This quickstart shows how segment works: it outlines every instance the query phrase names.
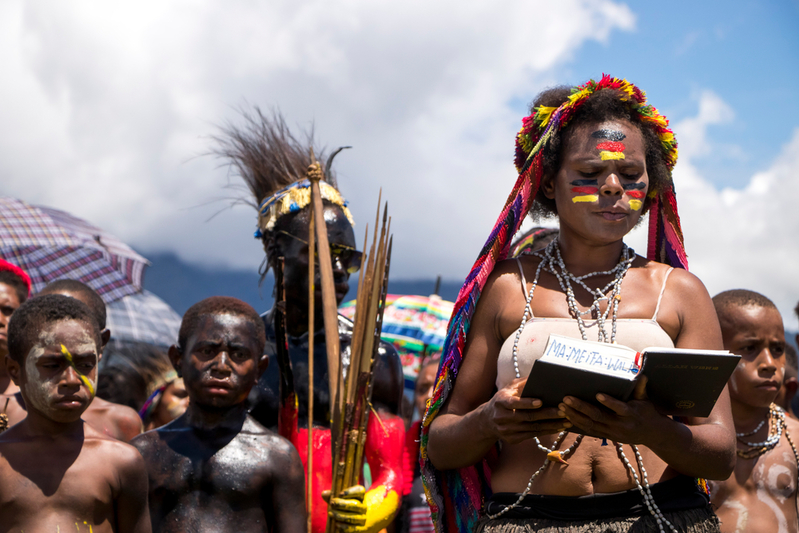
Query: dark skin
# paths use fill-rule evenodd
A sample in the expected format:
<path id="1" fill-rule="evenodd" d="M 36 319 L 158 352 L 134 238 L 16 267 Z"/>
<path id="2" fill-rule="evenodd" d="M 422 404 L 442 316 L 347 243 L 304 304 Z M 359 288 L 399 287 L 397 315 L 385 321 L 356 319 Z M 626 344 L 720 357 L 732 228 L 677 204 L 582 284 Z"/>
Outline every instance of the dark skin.
<path id="1" fill-rule="evenodd" d="M 139 436 L 132 441 L 144 457 L 150 484 L 150 504 L 154 532 L 217 532 L 221 531 L 254 532 L 280 531 L 301 533 L 305 528 L 305 513 L 303 468 L 297 452 L 288 441 L 266 429 L 247 414 L 246 397 L 269 361 L 263 354 L 255 328 L 248 318 L 229 314 L 214 314 L 203 317 L 195 331 L 189 336 L 184 351 L 174 345 L 169 351 L 170 358 L 184 381 L 190 400 L 186 413 L 167 425 Z"/>
<path id="2" fill-rule="evenodd" d="M 25 419 L 0 435 L 0 531 L 68 531 L 108 533 L 147 533 L 151 532 L 147 501 L 147 481 L 141 456 L 132 446 L 101 434 L 80 418 L 93 395 L 85 380 L 95 384 L 99 347 L 91 325 L 70 319 L 47 323 L 21 365 L 10 357 L 6 359 L 8 372 L 20 388 L 29 410 Z M 74 366 L 70 365 L 61 351 L 62 343 L 73 356 Z"/>
<path id="3" fill-rule="evenodd" d="M 267 240 L 264 245 L 272 262 L 278 257 L 285 257 L 283 272 L 286 303 L 286 319 L 290 355 L 299 405 L 299 425 L 307 426 L 308 354 L 307 342 L 308 322 L 308 277 L 309 259 L 308 246 L 301 241 L 308 242 L 308 213 L 304 212 L 286 221 L 278 220 L 272 240 Z M 321 297 L 321 280 L 318 264 L 315 270 L 315 332 L 314 349 L 314 423 L 322 427 L 329 427 L 329 385 Z M 398 414 L 403 381 L 399 360 L 395 353 L 389 354 L 381 351 L 376 362 L 376 375 L 372 398 L 376 405 L 381 404 L 390 415 Z M 329 242 L 354 248 L 356 243 L 352 226 L 340 208 L 327 204 L 324 210 Z M 256 408 L 260 420 L 273 427 L 277 422 L 278 364 L 274 362 L 259 381 L 259 392 L 264 391 L 269 398 L 264 405 Z M 337 307 L 341 302 L 349 289 L 349 275 L 347 265 L 336 256 L 332 256 L 333 273 Z M 273 309 L 266 314 L 267 330 L 273 330 Z M 293 238 L 281 232 L 288 233 L 298 238 Z"/>
<path id="4" fill-rule="evenodd" d="M 466 352 L 452 394 L 431 426 L 428 453 L 436 468 L 449 469 L 477 464 L 498 441 L 504 441 L 497 463 L 493 467 L 491 482 L 494 492 L 523 492 L 532 473 L 542 465 L 545 457 L 531 439 L 538 435 L 545 446 L 551 446 L 560 430 L 570 430 L 560 449 L 570 446 L 579 432 L 588 436 L 564 465 L 553 465 L 535 480 L 532 493 L 577 496 L 628 490 L 636 486 L 613 446 L 601 446 L 602 439 L 639 445 L 650 483 L 668 479 L 678 474 L 715 479 L 728 478 L 734 463 L 734 434 L 726 388 L 708 419 L 689 419 L 685 425 L 659 414 L 646 398 L 644 380 L 639 384 L 634 399 L 626 403 L 598 394 L 598 406 L 567 396 L 558 408 L 543 408 L 539 399 L 521 397 L 525 376 L 496 391 L 497 357 L 502 344 L 518 329 L 526 305 L 515 260 L 498 264 L 489 278 L 477 306 L 466 342 Z M 625 235 L 635 226 L 642 212 L 631 205 L 631 190 L 648 190 L 643 138 L 639 130 L 627 121 L 575 124 L 564 143 L 561 169 L 542 183 L 543 192 L 556 202 L 560 224 L 560 252 L 569 271 L 577 276 L 611 269 L 618 263 Z M 721 335 L 713 305 L 701 281 L 686 271 L 677 268 L 670 276 L 657 321 L 679 348 L 721 349 Z M 667 266 L 638 257 L 624 278 L 618 318 L 652 318 Z M 535 317 L 571 318 L 566 299 L 555 277 L 544 271 L 531 305 Z M 602 160 L 592 133 L 602 128 L 624 132 L 625 159 Z M 573 191 L 578 180 L 591 180 L 596 189 L 593 201 L 573 200 L 584 193 Z M 540 259 L 526 255 L 522 262 L 529 289 Z M 581 311 L 591 305 L 592 297 L 582 289 L 574 291 Z M 611 275 L 592 278 L 591 285 L 602 286 L 612 280 Z M 627 458 L 635 457 L 631 449 L 625 446 Z M 642 189 L 628 187 L 642 182 Z"/>
<path id="5" fill-rule="evenodd" d="M 21 304 L 19 297 L 15 288 L 5 283 L 0 283 L 0 362 L 4 359 L 8 352 L 7 337 L 9 319 L 13 313 Z M 4 365 L 0 365 L 0 394 L 8 396 L 12 395 L 18 390 L 7 373 L 5 369 Z M 5 404 L 5 399 L 2 399 L 2 403 Z"/>
<path id="6" fill-rule="evenodd" d="M 287 215 L 278 220 L 274 230 L 265 239 L 264 246 L 273 268 L 278 257 L 285 257 L 283 272 L 286 302 L 286 316 L 289 350 L 299 408 L 298 427 L 307 427 L 308 384 L 308 271 L 310 260 L 308 245 L 308 209 L 296 215 Z M 330 428 L 330 398 L 321 296 L 321 279 L 318 266 L 315 270 L 314 371 L 314 426 Z M 399 357 L 393 349 L 381 349 L 377 356 L 372 400 L 383 421 L 390 425 L 398 417 L 403 381 Z M 260 381 L 253 413 L 260 419 L 271 426 L 277 425 L 279 369 L 276 361 Z M 355 236 L 351 225 L 341 209 L 335 205 L 325 204 L 324 216 L 330 243 L 355 248 Z M 349 288 L 348 266 L 341 258 L 331 254 L 337 306 L 341 303 Z M 385 471 L 400 472 L 401 464 L 391 456 L 390 447 L 384 446 L 374 450 L 368 450 L 366 455 L 370 465 L 379 466 Z M 370 516 L 381 516 L 376 520 L 367 519 L 367 526 L 362 527 L 363 531 L 371 530 L 390 519 L 385 517 L 392 511 L 377 511 L 379 505 L 374 504 Z M 273 332 L 274 308 L 263 317 L 268 331 Z M 266 351 L 274 353 L 274 342 L 271 338 Z M 349 340 L 342 336 L 342 350 Z"/>
<path id="7" fill-rule="evenodd" d="M 736 433 L 752 433 L 768 415 L 769 405 L 775 400 L 783 378 L 785 341 L 782 318 L 776 309 L 757 306 L 729 305 L 719 311 L 725 348 L 742 357 L 730 379 L 730 395 Z M 799 528 L 797 520 L 797 461 L 787 439 L 783 436 L 773 449 L 753 458 L 738 457 L 733 475 L 725 480 L 711 483 L 712 502 L 722 523 L 722 532 L 727 533 L 752 531 L 763 532 L 796 532 Z M 767 439 L 770 427 L 766 424 L 756 432 L 738 439 L 738 449 L 747 451 L 750 447 L 743 442 L 757 443 Z M 787 431 L 794 440 L 799 436 L 799 422 L 786 416 Z"/>
<path id="8" fill-rule="evenodd" d="M 127 442 L 142 432 L 143 428 L 141 420 L 136 411 L 130 407 L 114 403 L 95 396 L 83 414 L 82 418 L 96 429 L 113 438 Z M 20 393 L 8 395 L 10 399 L 7 409 L 9 420 L 9 426 L 16 424 L 27 416 L 26 404 Z M 59 294 L 77 299 L 91 308 L 93 302 L 82 293 L 62 290 L 50 292 L 44 291 L 41 294 Z M 102 353 L 112 333 L 107 328 L 101 331 L 102 346 L 98 357 L 102 358 Z"/>

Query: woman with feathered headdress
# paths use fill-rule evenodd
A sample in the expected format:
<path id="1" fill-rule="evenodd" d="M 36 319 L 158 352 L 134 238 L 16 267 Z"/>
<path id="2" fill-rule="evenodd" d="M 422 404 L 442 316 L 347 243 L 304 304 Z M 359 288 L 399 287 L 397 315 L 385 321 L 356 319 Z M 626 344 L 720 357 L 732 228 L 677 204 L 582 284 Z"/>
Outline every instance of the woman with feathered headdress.
<path id="1" fill-rule="evenodd" d="M 646 380 L 639 380 L 633 399 L 627 403 L 599 393 L 594 404 L 567 395 L 557 407 L 543 406 L 540 400 L 520 397 L 526 380 L 552 332 L 578 339 L 624 344 L 638 351 L 649 346 L 722 349 L 720 329 L 711 301 L 702 283 L 688 272 L 671 173 L 677 157 L 676 142 L 666 119 L 647 103 L 643 92 L 625 80 L 605 76 L 580 86 L 549 89 L 538 96 L 516 139 L 517 183 L 456 301 L 435 390 L 422 426 L 421 452 L 429 502 L 439 532 L 603 531 L 718 531 L 718 521 L 710 506 L 703 478 L 726 479 L 734 465 L 735 439 L 726 389 L 708 418 L 673 419 L 658 412 L 646 396 Z M 544 250 L 506 262 L 512 238 L 528 211 L 558 216 L 559 234 Z M 622 240 L 648 211 L 650 232 L 648 257 L 637 256 Z"/>
<path id="2" fill-rule="evenodd" d="M 283 277 L 286 302 L 285 319 L 297 406 L 279 406 L 278 382 L 288 374 L 276 362 L 274 308 L 263 315 L 270 365 L 251 394 L 252 415 L 267 427 L 277 427 L 279 410 L 288 409 L 293 415 L 281 418 L 280 433 L 293 442 L 307 468 L 308 446 L 307 428 L 308 418 L 308 268 L 313 254 L 308 248 L 310 201 L 310 184 L 305 172 L 317 161 L 323 170 L 320 186 L 332 262 L 336 298 L 339 305 L 349 289 L 349 275 L 359 270 L 361 253 L 356 250 L 352 216 L 343 197 L 339 192 L 331 164 L 338 150 L 329 156 L 313 147 L 313 133 L 301 140 L 292 134 L 279 112 L 267 117 L 257 107 L 252 114 L 245 114 L 243 127 L 228 125 L 218 137 L 217 154 L 227 159 L 235 172 L 244 180 L 258 209 L 258 226 L 255 235 L 262 242 L 266 256 L 262 274 L 277 267 L 278 258 L 284 258 Z M 350 491 L 354 496 L 332 498 L 330 506 L 340 522 L 349 521 L 349 530 L 361 533 L 377 532 L 391 522 L 399 504 L 404 426 L 398 415 L 403 383 L 399 357 L 391 345 L 381 342 L 375 366 L 375 380 L 372 401 L 380 416 L 370 416 L 365 452 L 374 482 L 368 491 L 356 488 Z M 313 432 L 313 532 L 322 533 L 326 526 L 328 507 L 321 494 L 331 487 L 330 398 L 319 273 L 317 267 L 315 280 Z M 349 343 L 352 323 L 339 316 L 339 331 L 344 354 Z"/>

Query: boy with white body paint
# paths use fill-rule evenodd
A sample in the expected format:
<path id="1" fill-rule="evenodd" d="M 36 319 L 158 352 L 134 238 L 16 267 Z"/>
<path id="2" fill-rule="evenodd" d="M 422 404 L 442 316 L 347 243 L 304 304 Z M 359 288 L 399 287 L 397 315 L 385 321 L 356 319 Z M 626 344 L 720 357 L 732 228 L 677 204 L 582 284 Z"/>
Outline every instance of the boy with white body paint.
<path id="1" fill-rule="evenodd" d="M 760 294 L 745 290 L 724 291 L 713 298 L 723 334 L 724 348 L 743 357 L 729 381 L 730 398 L 737 437 L 737 460 L 733 475 L 725 481 L 710 482 L 712 503 L 722 523 L 722 532 L 769 532 L 790 533 L 799 531 L 799 519 L 797 513 L 797 464 L 799 459 L 795 445 L 799 436 L 799 422 L 789 417 L 774 403 L 783 380 L 785 360 L 785 342 L 782 318 L 772 302 Z"/>
<path id="2" fill-rule="evenodd" d="M 97 365 L 101 342 L 96 317 L 88 307 L 78 300 L 60 295 L 46 295 L 29 300 L 14 313 L 9 325 L 9 349 L 5 361 L 8 373 L 19 388 L 28 410 L 26 418 L 0 435 L 0 533 L 14 531 L 150 533 L 151 529 L 147 504 L 147 480 L 143 459 L 132 446 L 106 436 L 82 421 L 81 416 L 90 403 L 96 388 Z"/>

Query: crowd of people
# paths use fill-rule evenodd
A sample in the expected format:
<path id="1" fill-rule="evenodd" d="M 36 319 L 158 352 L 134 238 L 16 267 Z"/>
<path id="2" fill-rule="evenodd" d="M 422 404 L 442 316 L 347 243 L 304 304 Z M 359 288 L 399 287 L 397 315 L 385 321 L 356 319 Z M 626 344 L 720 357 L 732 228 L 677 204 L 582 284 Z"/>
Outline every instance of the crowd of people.
<path id="1" fill-rule="evenodd" d="M 264 115 L 257 109 L 239 126 L 229 125 L 217 136 L 217 152 L 246 183 L 258 212 L 256 237 L 265 251 L 264 269 L 282 280 L 281 297 L 262 315 L 242 301 L 221 295 L 197 302 L 184 315 L 176 342 L 166 351 L 145 345 L 110 349 L 104 301 L 91 287 L 77 280 L 56 280 L 33 296 L 29 276 L 12 262 L 0 260 L 0 514 L 0 532 L 206 532 L 235 531 L 393 533 L 645 532 L 798 532 L 797 489 L 799 423 L 794 414 L 798 388 L 796 351 L 786 342 L 782 316 L 768 297 L 744 288 L 731 288 L 713 297 L 688 269 L 672 176 L 678 146 L 666 118 L 647 102 L 643 92 L 625 80 L 605 76 L 580 86 L 548 89 L 536 97 L 516 139 L 517 181 L 457 299 L 443 352 L 421 360 L 412 406 L 404 405 L 402 366 L 394 345 L 381 341 L 376 345 L 369 419 L 362 445 L 366 461 L 362 483 L 331 495 L 334 439 L 326 336 L 319 274 L 309 279 L 309 267 L 319 258 L 309 244 L 313 176 L 318 175 L 333 268 L 336 303 L 340 304 L 361 264 L 350 211 L 338 188 L 330 155 L 312 149 L 313 139 L 295 137 L 279 114 Z M 629 402 L 600 393 L 591 401 L 567 395 L 555 406 L 521 394 L 551 334 L 623 345 L 640 352 L 646 347 L 728 350 L 741 358 L 708 417 L 664 416 L 648 398 L 646 378 L 639 378 Z M 637 255 L 623 240 L 648 212 L 649 235 L 647 256 Z M 525 216 L 557 218 L 559 229 L 539 228 L 513 241 Z M 339 315 L 338 332 L 342 362 L 346 366 L 354 324 Z"/>

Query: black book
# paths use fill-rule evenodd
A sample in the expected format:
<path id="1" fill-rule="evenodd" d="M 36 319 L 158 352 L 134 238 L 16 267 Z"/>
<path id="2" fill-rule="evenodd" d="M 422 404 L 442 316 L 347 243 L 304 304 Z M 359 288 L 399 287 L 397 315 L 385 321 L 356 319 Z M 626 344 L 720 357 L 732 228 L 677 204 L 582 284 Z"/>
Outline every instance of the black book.
<path id="1" fill-rule="evenodd" d="M 544 405 L 550 407 L 557 406 L 566 395 L 597 404 L 596 394 L 602 393 L 626 402 L 631 398 L 640 375 L 648 377 L 646 393 L 661 414 L 707 418 L 741 357 L 724 350 L 701 350 L 653 347 L 639 352 L 622 345 L 587 341 L 551 334 L 543 356 L 534 363 L 521 396 L 541 399 Z"/>

